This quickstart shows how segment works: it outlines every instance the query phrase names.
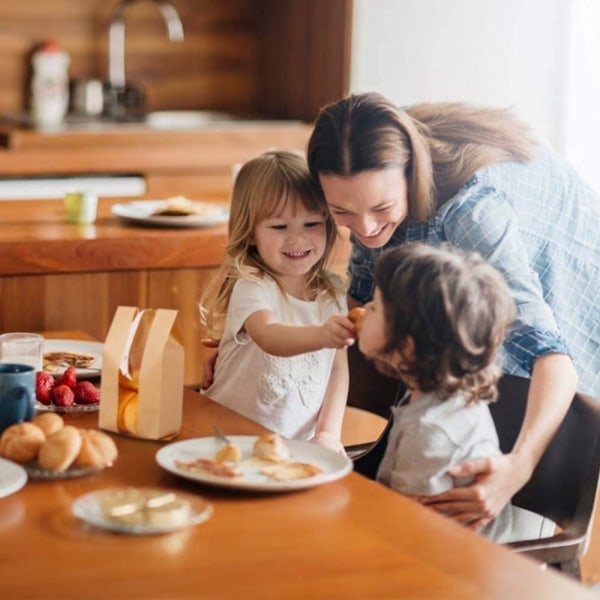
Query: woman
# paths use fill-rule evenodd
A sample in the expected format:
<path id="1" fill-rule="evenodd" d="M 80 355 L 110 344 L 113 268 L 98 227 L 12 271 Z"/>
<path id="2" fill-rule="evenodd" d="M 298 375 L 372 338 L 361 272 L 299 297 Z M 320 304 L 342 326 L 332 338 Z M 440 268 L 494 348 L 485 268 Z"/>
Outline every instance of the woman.
<path id="1" fill-rule="evenodd" d="M 600 396 L 600 308 L 596 301 L 600 294 L 600 202 L 590 189 L 548 148 L 533 141 L 526 129 L 507 112 L 494 109 L 477 109 L 458 104 L 421 104 L 404 111 L 375 92 L 350 96 L 324 108 L 318 116 L 308 147 L 309 168 L 316 185 L 320 186 L 336 224 L 350 228 L 353 247 L 350 263 L 349 305 L 369 302 L 374 291 L 373 264 L 384 249 L 409 241 L 420 241 L 433 245 L 445 242 L 468 251 L 477 251 L 503 274 L 517 306 L 517 316 L 503 347 L 504 372 L 532 377 L 524 425 L 510 455 L 465 463 L 450 472 L 457 477 L 476 475 L 475 484 L 421 500 L 475 529 L 485 526 L 528 479 L 567 410 L 576 388 Z"/>

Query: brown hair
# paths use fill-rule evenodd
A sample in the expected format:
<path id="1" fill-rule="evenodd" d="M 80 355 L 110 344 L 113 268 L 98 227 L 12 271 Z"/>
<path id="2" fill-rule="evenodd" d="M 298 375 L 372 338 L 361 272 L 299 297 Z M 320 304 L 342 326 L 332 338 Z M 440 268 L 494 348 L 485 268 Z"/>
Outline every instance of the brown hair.
<path id="1" fill-rule="evenodd" d="M 533 157 L 533 142 L 526 127 L 505 110 L 490 108 L 477 108 L 457 103 L 421 104 L 402 110 L 379 93 L 354 94 L 324 107 L 319 113 L 309 140 L 307 156 L 311 175 L 316 185 L 320 185 L 318 174 L 352 175 L 365 170 L 401 167 L 407 179 L 410 216 L 417 221 L 425 221 L 438 206 L 455 194 L 458 190 L 477 170 L 495 163 L 513 160 L 526 161 Z"/>
<path id="2" fill-rule="evenodd" d="M 316 295 L 325 294 L 335 300 L 339 290 L 336 281 L 326 269 L 337 235 L 337 229 L 327 210 L 320 191 L 312 183 L 305 158 L 301 154 L 287 151 L 269 151 L 245 163 L 236 176 L 231 201 L 227 243 L 224 261 L 217 275 L 210 283 L 201 300 L 200 311 L 210 337 L 217 339 L 222 335 L 228 304 L 235 283 L 239 278 L 260 279 L 266 274 L 280 285 L 276 274 L 264 263 L 252 241 L 254 232 L 258 223 L 275 215 L 289 202 L 299 202 L 309 211 L 322 214 L 325 218 L 326 236 L 326 246 L 322 257 L 311 269 L 308 275 L 308 286 Z"/>
<path id="3" fill-rule="evenodd" d="M 502 275 L 476 253 L 465 253 L 446 245 L 437 248 L 421 243 L 407 243 L 383 253 L 376 264 L 374 276 L 383 301 L 387 326 L 386 341 L 382 353 L 385 357 L 394 351 L 399 351 L 402 358 L 398 367 L 400 377 L 424 392 L 439 392 L 444 399 L 460 391 L 468 401 L 480 399 L 493 400 L 497 396 L 496 384 L 501 371 L 494 358 L 515 315 L 514 302 Z M 414 356 L 407 357 L 402 351 L 409 335 L 414 343 Z"/>

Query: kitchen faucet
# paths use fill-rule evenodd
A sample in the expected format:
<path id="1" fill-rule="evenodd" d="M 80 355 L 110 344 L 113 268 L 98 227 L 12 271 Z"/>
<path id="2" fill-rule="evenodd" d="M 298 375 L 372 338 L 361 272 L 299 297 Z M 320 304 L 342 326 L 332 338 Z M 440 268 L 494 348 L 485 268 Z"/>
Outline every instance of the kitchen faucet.
<path id="1" fill-rule="evenodd" d="M 129 5 L 133 4 L 137 0 L 121 0 L 117 6 L 109 22 L 108 33 L 108 77 L 110 89 L 113 95 L 112 106 L 108 107 L 110 113 L 116 116 L 121 112 L 118 105 L 127 104 L 127 98 L 125 94 L 127 87 L 125 73 L 125 26 L 124 15 Z M 169 2 L 165 0 L 151 0 L 157 4 L 166 24 L 169 41 L 182 41 L 184 37 L 183 26 L 176 8 Z M 120 109 L 126 109 L 122 105 Z"/>

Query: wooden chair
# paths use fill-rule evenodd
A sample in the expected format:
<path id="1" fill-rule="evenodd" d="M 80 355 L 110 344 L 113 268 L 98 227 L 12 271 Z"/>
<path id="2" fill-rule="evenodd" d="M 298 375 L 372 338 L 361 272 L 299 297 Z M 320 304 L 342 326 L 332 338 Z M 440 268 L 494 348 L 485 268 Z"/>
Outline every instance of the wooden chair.
<path id="1" fill-rule="evenodd" d="M 599 486 L 600 460 L 600 401 L 577 393 L 564 420 L 542 457 L 529 481 L 512 499 L 512 503 L 547 517 L 559 525 L 560 531 L 551 537 L 508 544 L 511 549 L 564 572 L 581 580 L 579 560 L 588 549 Z M 499 399 L 490 408 L 498 433 L 502 451 L 509 453 L 519 432 L 525 411 L 529 379 L 506 375 L 499 382 Z"/>

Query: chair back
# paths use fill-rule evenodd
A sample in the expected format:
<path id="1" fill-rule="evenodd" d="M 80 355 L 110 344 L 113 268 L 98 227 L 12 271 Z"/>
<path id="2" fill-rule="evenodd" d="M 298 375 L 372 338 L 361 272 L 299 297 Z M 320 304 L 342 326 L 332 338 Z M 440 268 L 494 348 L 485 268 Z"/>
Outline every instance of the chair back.
<path id="1" fill-rule="evenodd" d="M 575 522 L 586 534 L 591 524 L 599 480 L 600 464 L 600 401 L 577 393 L 560 427 L 542 457 L 529 481 L 512 499 L 514 504 L 548 517 L 564 528 L 572 527 Z M 520 430 L 525 410 L 530 380 L 505 374 L 499 382 L 499 398 L 490 408 L 500 440 L 500 446 L 503 452 L 510 452 Z"/>

